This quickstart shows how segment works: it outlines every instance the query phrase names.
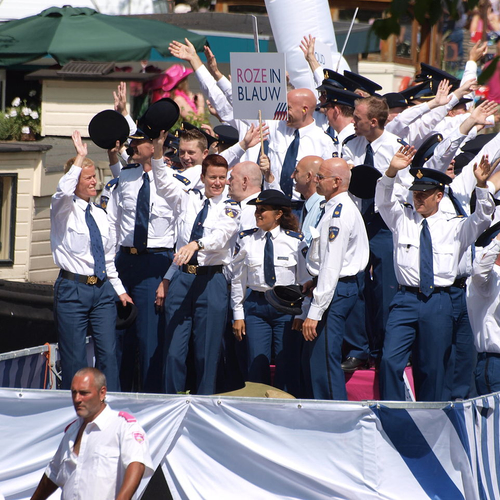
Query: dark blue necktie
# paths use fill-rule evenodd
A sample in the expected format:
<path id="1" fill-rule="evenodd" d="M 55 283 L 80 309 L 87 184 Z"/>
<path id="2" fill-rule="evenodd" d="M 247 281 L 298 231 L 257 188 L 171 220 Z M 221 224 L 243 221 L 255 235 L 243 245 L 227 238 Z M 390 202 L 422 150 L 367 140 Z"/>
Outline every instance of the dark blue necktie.
<path id="1" fill-rule="evenodd" d="M 327 202 L 328 201 L 324 200 L 320 202 L 320 211 L 314 227 L 317 228 L 322 218 L 325 213 L 325 207 Z"/>
<path id="2" fill-rule="evenodd" d="M 425 218 L 422 222 L 422 227 L 420 235 L 420 290 L 427 298 L 431 295 L 434 289 L 433 253 L 432 248 L 432 241 L 427 221 Z"/>
<path id="3" fill-rule="evenodd" d="M 374 205 L 374 201 L 373 197 L 368 199 L 362 199 L 362 206 L 361 210 L 365 223 L 369 223 L 372 219 L 374 215 L 375 211 Z M 370 166 L 374 168 L 374 155 L 373 150 L 369 142 L 366 147 L 366 152 L 364 162 L 364 164 Z"/>
<path id="4" fill-rule="evenodd" d="M 148 228 L 149 216 L 150 194 L 150 183 L 148 174 L 144 171 L 143 176 L 143 183 L 138 193 L 136 209 L 136 218 L 134 230 L 134 247 L 140 252 L 144 251 L 147 247 Z"/>
<path id="5" fill-rule="evenodd" d="M 266 242 L 264 250 L 264 276 L 266 284 L 270 287 L 273 287 L 276 281 L 275 273 L 274 260 L 274 251 L 273 244 L 270 232 L 266 232 Z"/>
<path id="6" fill-rule="evenodd" d="M 204 203 L 202 208 L 198 214 L 194 222 L 190 237 L 190 242 L 200 240 L 203 236 L 203 224 L 207 216 L 208 211 L 209 207 L 209 199 L 205 199 Z M 190 260 L 189 264 L 197 265 L 197 256 L 198 252 L 196 251 Z"/>
<path id="7" fill-rule="evenodd" d="M 293 181 L 291 176 L 295 169 L 296 165 L 297 156 L 299 148 L 300 140 L 299 130 L 295 130 L 294 135 L 294 139 L 290 144 L 287 150 L 285 158 L 283 163 L 282 168 L 280 179 L 280 185 L 285 195 L 292 197 L 293 185 Z"/>
<path id="8" fill-rule="evenodd" d="M 370 165 L 368 166 L 374 167 L 374 153 L 370 143 L 368 143 L 366 147 L 366 152 L 364 162 L 365 165 Z"/>
<path id="9" fill-rule="evenodd" d="M 300 220 L 300 226 L 301 228 L 303 224 L 308 212 L 306 205 L 306 202 L 304 202 L 304 204 L 302 208 Z"/>
<path id="10" fill-rule="evenodd" d="M 106 272 L 105 257 L 101 234 L 97 225 L 91 213 L 91 205 L 88 203 L 85 213 L 85 220 L 88 227 L 90 236 L 91 250 L 94 260 L 94 272 L 95 276 L 102 280 L 106 277 Z"/>
<path id="11" fill-rule="evenodd" d="M 326 131 L 326 134 L 330 136 L 332 139 L 334 144 L 337 145 L 338 145 L 339 141 L 334 129 L 329 125 Z"/>
<path id="12" fill-rule="evenodd" d="M 462 215 L 463 217 L 467 217 L 467 214 L 464 209 L 462 205 L 457 199 L 454 194 L 451 187 L 448 186 L 448 196 L 454 207 L 457 215 Z"/>

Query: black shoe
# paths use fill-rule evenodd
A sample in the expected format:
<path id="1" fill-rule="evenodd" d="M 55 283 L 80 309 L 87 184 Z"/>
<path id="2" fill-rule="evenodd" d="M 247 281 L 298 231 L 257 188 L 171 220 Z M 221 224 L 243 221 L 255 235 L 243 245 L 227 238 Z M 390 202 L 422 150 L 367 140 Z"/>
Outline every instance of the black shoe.
<path id="1" fill-rule="evenodd" d="M 368 365 L 367 360 L 364 360 L 353 357 L 348 357 L 341 365 L 342 370 L 349 373 L 361 368 L 366 368 Z"/>

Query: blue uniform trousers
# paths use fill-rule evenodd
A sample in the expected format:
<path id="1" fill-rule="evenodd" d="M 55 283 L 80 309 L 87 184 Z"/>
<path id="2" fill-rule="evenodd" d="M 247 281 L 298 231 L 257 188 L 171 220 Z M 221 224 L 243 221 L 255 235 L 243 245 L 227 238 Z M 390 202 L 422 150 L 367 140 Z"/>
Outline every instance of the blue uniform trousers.
<path id="1" fill-rule="evenodd" d="M 500 391 L 500 354 L 496 353 L 479 353 L 478 356 L 475 372 L 475 377 L 476 387 L 478 395 L 485 395 Z"/>
<path id="2" fill-rule="evenodd" d="M 380 368 L 380 387 L 381 399 L 401 401 L 405 400 L 405 393 L 403 374 L 411 351 L 416 397 L 420 401 L 438 401 L 447 400 L 445 384 L 445 375 L 451 352 L 453 332 L 453 308 L 450 294 L 445 291 L 437 291 L 427 298 L 422 294 L 406 290 L 403 286 L 397 293 L 391 305 L 386 331 Z"/>
<path id="3" fill-rule="evenodd" d="M 344 339 L 347 343 L 348 352 L 346 357 L 354 357 L 363 360 L 367 360 L 369 356 L 369 348 L 366 319 L 366 305 L 364 296 L 365 282 L 365 271 L 362 271 L 356 275 L 358 286 L 358 297 L 353 309 L 347 318 L 345 329 L 345 335 Z"/>
<path id="4" fill-rule="evenodd" d="M 62 389 L 70 389 L 73 376 L 80 369 L 88 366 L 86 350 L 86 337 L 91 326 L 96 358 L 96 367 L 106 375 L 108 391 L 120 391 L 116 352 L 116 338 L 115 334 L 116 318 L 116 294 L 110 282 L 106 281 L 99 285 L 89 285 L 72 280 L 66 279 L 59 276 L 54 284 L 54 316 L 57 330 L 62 372 Z"/>
<path id="5" fill-rule="evenodd" d="M 324 314 L 316 329 L 317 337 L 312 341 L 304 342 L 302 361 L 305 397 L 316 399 L 348 400 L 345 384 L 345 376 L 341 366 L 341 352 L 345 329 L 346 319 L 352 310 L 357 299 L 358 291 L 357 279 L 354 277 L 345 281 L 339 281 L 336 288 L 331 304 Z"/>
<path id="6" fill-rule="evenodd" d="M 264 293 L 249 290 L 244 305 L 245 315 L 246 335 L 243 341 L 246 343 L 248 373 L 246 381 L 268 384 L 271 384 L 270 368 L 272 358 L 275 362 L 274 386 L 297 396 L 300 385 L 300 344 L 296 340 L 301 333 L 291 331 L 293 316 L 278 311 L 266 300 Z"/>
<path id="7" fill-rule="evenodd" d="M 165 330 L 165 315 L 155 307 L 156 291 L 172 261 L 172 251 L 131 255 L 119 250 L 116 259 L 116 267 L 123 284 L 138 309 L 138 315 L 135 322 L 126 331 L 118 330 L 119 345 L 120 374 L 123 390 L 132 391 L 132 381 L 137 351 L 139 356 L 140 384 L 138 391 L 160 393 L 163 385 L 162 380 L 163 345 Z"/>
<path id="8" fill-rule="evenodd" d="M 179 270 L 174 275 L 170 284 L 165 307 L 167 325 L 165 351 L 166 356 L 165 367 L 165 389 L 167 393 L 172 394 L 185 391 L 187 373 L 186 362 L 191 339 L 196 375 L 196 394 L 207 395 L 214 394 L 216 389 L 217 367 L 226 323 L 228 304 L 228 284 L 222 272 L 211 275 L 199 275 L 189 274 Z"/>
<path id="9" fill-rule="evenodd" d="M 370 248 L 370 255 L 366 273 L 365 288 L 364 294 L 367 308 L 367 322 L 371 353 L 374 358 L 379 357 L 384 341 L 384 334 L 389 314 L 389 308 L 398 288 L 398 284 L 395 275 L 393 257 L 393 242 L 392 233 L 383 222 L 379 215 L 367 226 Z"/>
<path id="10" fill-rule="evenodd" d="M 466 289 L 452 286 L 450 289 L 450 295 L 453 304 L 454 328 L 452 356 L 449 365 L 450 369 L 447 378 L 447 386 L 450 387 L 450 400 L 463 399 L 470 397 L 470 391 L 475 362 L 477 357 L 474 342 L 473 334 L 469 320 L 466 302 Z"/>

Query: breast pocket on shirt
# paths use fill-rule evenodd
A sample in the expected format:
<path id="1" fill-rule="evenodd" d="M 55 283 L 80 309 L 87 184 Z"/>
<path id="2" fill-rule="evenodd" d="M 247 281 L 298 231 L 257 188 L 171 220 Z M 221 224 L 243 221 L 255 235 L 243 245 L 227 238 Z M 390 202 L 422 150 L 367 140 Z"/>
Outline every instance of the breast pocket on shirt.
<path id="1" fill-rule="evenodd" d="M 120 458 L 120 451 L 117 447 L 101 446 L 95 452 L 94 456 L 96 468 L 95 467 L 96 477 L 107 478 L 114 475 L 118 471 L 118 467 Z"/>
<path id="2" fill-rule="evenodd" d="M 437 266 L 433 269 L 435 274 L 444 275 L 450 275 L 455 274 L 454 263 L 455 263 L 454 254 L 454 249 L 453 245 L 446 245 L 440 244 L 437 248 L 433 248 L 435 262 Z"/>
<path id="3" fill-rule="evenodd" d="M 264 266 L 262 258 L 247 256 L 245 259 L 244 264 L 248 267 L 247 271 L 249 276 L 255 278 L 251 281 L 259 281 L 257 278 L 261 272 L 263 277 L 263 266 Z"/>
<path id="4" fill-rule="evenodd" d="M 173 219 L 171 211 L 170 211 L 164 207 L 157 205 L 153 205 L 151 212 L 150 220 L 155 236 L 160 237 L 165 235 L 172 227 L 173 223 Z"/>
<path id="5" fill-rule="evenodd" d="M 84 254 L 88 251 L 90 238 L 88 232 L 84 232 L 83 228 L 80 228 L 70 222 L 67 227 L 67 234 L 64 240 L 64 245 L 71 253 L 79 255 Z"/>
<path id="6" fill-rule="evenodd" d="M 414 239 L 406 238 L 400 238 L 397 244 L 396 253 L 397 261 L 397 265 L 404 269 L 419 269 L 419 241 Z"/>

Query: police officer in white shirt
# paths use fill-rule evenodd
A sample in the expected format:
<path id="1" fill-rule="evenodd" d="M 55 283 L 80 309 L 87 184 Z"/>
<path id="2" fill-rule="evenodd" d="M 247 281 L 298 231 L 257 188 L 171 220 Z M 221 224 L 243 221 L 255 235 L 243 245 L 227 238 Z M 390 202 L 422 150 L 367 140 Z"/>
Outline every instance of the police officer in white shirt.
<path id="1" fill-rule="evenodd" d="M 238 203 L 224 197 L 227 175 L 227 161 L 219 155 L 208 155 L 203 161 L 201 179 L 205 186 L 205 195 L 195 191 L 185 192 L 173 177 L 171 169 L 165 166 L 158 150 L 167 135 L 163 132 L 155 142 L 155 157 L 152 162 L 154 176 L 158 192 L 169 205 L 181 207 L 178 225 L 178 236 L 174 263 L 165 276 L 164 282 L 168 289 L 165 304 L 167 326 L 165 352 L 165 389 L 167 393 L 178 393 L 186 390 L 186 359 L 191 338 L 196 372 L 196 386 L 193 391 L 199 394 L 215 394 L 216 373 L 223 333 L 225 328 L 228 304 L 228 287 L 224 272 L 231 259 L 231 241 L 238 229 L 240 212 Z"/>
<path id="2" fill-rule="evenodd" d="M 449 291 L 456 278 L 460 259 L 467 248 L 489 225 L 494 206 L 485 184 L 492 166 L 483 161 L 475 171 L 477 203 L 475 213 L 469 217 L 447 219 L 439 210 L 439 204 L 443 196 L 444 186 L 452 181 L 449 177 L 438 171 L 422 168 L 411 169 L 416 181 L 412 185 L 414 209 L 410 204 L 401 204 L 394 195 L 394 185 L 396 174 L 410 164 L 414 153 L 413 148 L 405 146 L 396 154 L 385 174 L 378 182 L 375 198 L 376 203 L 384 220 L 393 232 L 395 255 L 395 268 L 399 289 L 392 303 L 387 325 L 380 370 L 380 387 L 382 400 L 405 400 L 403 374 L 411 351 L 413 353 L 413 372 L 417 399 L 425 401 L 447 400 L 449 396 L 445 381 L 446 370 L 451 350 L 453 331 L 453 306 Z"/>
<path id="3" fill-rule="evenodd" d="M 105 210 L 89 202 L 96 194 L 96 176 L 94 163 L 87 158 L 87 145 L 83 143 L 79 132 L 75 131 L 72 137 L 77 154 L 71 167 L 60 180 L 51 203 L 51 245 L 54 262 L 61 270 L 54 286 L 54 314 L 58 334 L 62 371 L 62 389 L 69 389 L 73 375 L 81 368 L 87 366 L 86 337 L 89 325 L 92 329 L 98 367 L 109 377 L 109 386 L 114 392 L 120 389 L 116 356 L 115 326 L 116 322 L 116 293 L 124 305 L 132 300 L 127 294 L 119 278 L 114 263 L 114 244 Z"/>
<path id="4" fill-rule="evenodd" d="M 471 324 L 474 336 L 475 346 L 478 353 L 475 374 L 476 387 L 478 395 L 489 394 L 500 391 L 500 317 L 499 313 L 500 293 L 500 224 L 496 223 L 479 238 L 477 244 L 484 245 L 483 249 L 477 246 L 473 273 L 469 281 L 467 292 L 467 305 Z"/>
<path id="5" fill-rule="evenodd" d="M 160 340 L 165 329 L 164 317 L 155 306 L 157 288 L 172 261 L 175 241 L 175 222 L 179 215 L 179 207 L 168 204 L 157 194 L 151 166 L 151 161 L 154 149 L 152 140 L 142 130 L 138 129 L 131 142 L 132 153 L 129 164 L 121 170 L 119 181 L 108 203 L 108 214 L 116 248 L 116 267 L 124 284 L 138 308 L 138 315 L 136 321 L 123 335 L 123 353 L 121 361 L 121 373 L 122 389 L 130 391 L 134 388 L 132 379 L 135 363 L 135 352 L 139 352 L 140 390 L 144 392 L 160 392 L 162 385 L 161 369 L 162 347 Z M 111 156 L 111 160 L 118 158 Z"/>
<path id="6" fill-rule="evenodd" d="M 358 293 L 357 274 L 366 267 L 369 255 L 368 240 L 364 223 L 360 213 L 347 192 L 351 175 L 349 167 L 345 161 L 339 158 L 333 158 L 323 162 L 316 177 L 317 191 L 326 198 L 325 212 L 318 225 L 319 237 L 313 240 L 306 257 L 311 261 L 308 270 L 317 276 L 317 285 L 313 292 L 313 298 L 305 321 L 302 326 L 305 343 L 303 361 L 306 395 L 315 399 L 325 399 L 346 400 L 345 376 L 341 368 L 342 348 L 346 318 L 354 306 Z"/>

